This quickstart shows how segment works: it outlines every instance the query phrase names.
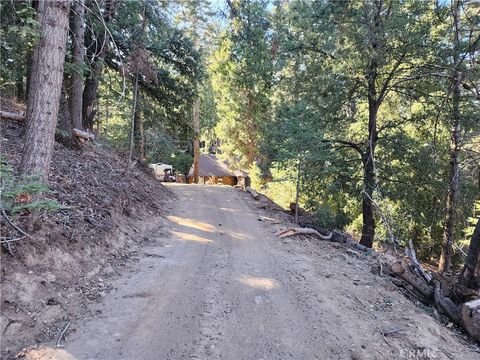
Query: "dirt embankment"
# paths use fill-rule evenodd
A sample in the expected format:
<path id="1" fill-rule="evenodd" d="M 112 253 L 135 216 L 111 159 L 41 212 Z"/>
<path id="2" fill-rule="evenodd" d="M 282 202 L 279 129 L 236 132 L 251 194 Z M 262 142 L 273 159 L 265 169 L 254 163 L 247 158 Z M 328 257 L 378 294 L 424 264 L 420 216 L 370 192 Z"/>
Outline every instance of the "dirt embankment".
<path id="1" fill-rule="evenodd" d="M 148 243 L 150 233 L 158 230 L 158 223 L 148 221 L 162 214 L 164 201 L 171 198 L 171 193 L 155 180 L 135 166 L 131 166 L 120 156 L 96 144 L 86 144 L 76 149 L 69 149 L 56 141 L 50 175 L 50 187 L 52 192 L 47 196 L 60 204 L 62 208 L 52 213 L 41 213 L 32 220 L 32 215 L 25 213 L 16 216 L 13 221 L 31 235 L 33 239 L 25 238 L 1 246 L 1 348 L 2 358 L 11 358 L 25 346 L 44 343 L 56 339 L 66 323 L 87 314 L 92 315 L 89 304 L 105 296 L 110 290 L 107 279 L 118 275 L 124 267 L 128 267 L 140 245 Z M 13 121 L 1 121 L 1 161 L 16 168 L 20 161 L 23 143 L 21 137 L 24 124 Z M 2 219 L 2 239 L 18 236 Z M 2 99 L 2 109 L 6 103 Z"/>

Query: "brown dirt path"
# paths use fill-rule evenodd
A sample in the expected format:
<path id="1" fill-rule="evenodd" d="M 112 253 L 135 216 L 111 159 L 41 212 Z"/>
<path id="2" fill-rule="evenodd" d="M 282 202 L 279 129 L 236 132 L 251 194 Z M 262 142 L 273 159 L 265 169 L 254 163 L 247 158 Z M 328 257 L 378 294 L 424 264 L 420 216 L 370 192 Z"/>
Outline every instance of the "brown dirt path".
<path id="1" fill-rule="evenodd" d="M 259 215 L 275 216 L 259 208 L 258 204 L 242 191 L 228 187 L 184 185 L 169 185 L 178 197 L 168 218 L 170 236 L 165 237 L 160 229 L 156 245 L 148 248 L 133 272 L 111 283 L 117 290 L 110 293 L 94 312 L 101 314 L 83 323 L 72 323 L 66 347 L 60 352 L 48 350 L 34 350 L 26 358 L 39 359 L 42 352 L 50 351 L 49 358 L 56 359 L 152 360 L 163 359 L 438 359 L 479 359 L 478 348 L 438 322 L 425 308 L 419 307 L 403 296 L 387 277 L 381 277 L 371 271 L 375 259 L 328 242 L 314 243 L 310 240 L 288 239 L 280 240 L 274 237 L 275 232 L 287 225 L 258 220 Z M 381 331 L 395 330 L 392 335 L 383 336 Z"/>

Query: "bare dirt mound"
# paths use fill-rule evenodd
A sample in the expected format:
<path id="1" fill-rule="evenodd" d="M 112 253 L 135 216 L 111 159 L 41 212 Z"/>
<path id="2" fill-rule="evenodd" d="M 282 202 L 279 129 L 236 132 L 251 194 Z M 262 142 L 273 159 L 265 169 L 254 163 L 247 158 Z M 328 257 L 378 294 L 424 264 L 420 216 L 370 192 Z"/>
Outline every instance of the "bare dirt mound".
<path id="1" fill-rule="evenodd" d="M 1 344 L 2 358 L 12 358 L 23 346 L 39 344 L 56 339 L 68 321 L 90 311 L 88 303 L 102 298 L 109 290 L 108 277 L 116 277 L 121 269 L 131 261 L 140 245 L 150 241 L 149 233 L 159 230 L 163 204 L 173 195 L 157 181 L 135 165 L 130 165 L 120 155 L 108 150 L 97 144 L 85 144 L 77 149 L 70 149 L 56 142 L 50 175 L 50 199 L 57 201 L 61 207 L 55 212 L 41 213 L 33 218 L 31 214 L 25 213 L 16 216 L 13 221 L 33 237 L 2 244 L 1 259 Z M 11 121 L 1 121 L 1 161 L 16 168 L 21 158 L 23 123 Z M 18 236 L 13 229 L 6 224 L 2 218 L 2 239 Z M 2 99 L 2 106 L 17 111 L 20 105 Z"/>

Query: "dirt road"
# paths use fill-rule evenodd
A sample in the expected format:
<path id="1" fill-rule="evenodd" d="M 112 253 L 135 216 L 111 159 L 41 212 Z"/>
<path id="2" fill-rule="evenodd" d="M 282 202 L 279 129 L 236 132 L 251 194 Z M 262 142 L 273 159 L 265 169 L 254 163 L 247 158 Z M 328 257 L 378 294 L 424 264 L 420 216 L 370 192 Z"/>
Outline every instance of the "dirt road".
<path id="1" fill-rule="evenodd" d="M 83 324 L 71 324 L 77 330 L 70 334 L 63 355 L 81 359 L 142 359 L 146 360 L 173 359 L 399 359 L 405 358 L 478 359 L 473 347 L 403 296 L 387 278 L 372 274 L 370 266 L 375 260 L 326 242 L 315 244 L 309 241 L 294 239 L 278 240 L 272 235 L 283 226 L 258 220 L 259 213 L 265 214 L 247 194 L 233 188 L 186 185 L 170 185 L 177 197 L 164 228 L 159 226 L 157 245 L 146 249 L 129 278 L 121 277 L 112 284 L 116 290 L 107 295 L 98 309 L 93 309 L 95 316 Z M 381 331 L 394 331 L 384 336 Z"/>

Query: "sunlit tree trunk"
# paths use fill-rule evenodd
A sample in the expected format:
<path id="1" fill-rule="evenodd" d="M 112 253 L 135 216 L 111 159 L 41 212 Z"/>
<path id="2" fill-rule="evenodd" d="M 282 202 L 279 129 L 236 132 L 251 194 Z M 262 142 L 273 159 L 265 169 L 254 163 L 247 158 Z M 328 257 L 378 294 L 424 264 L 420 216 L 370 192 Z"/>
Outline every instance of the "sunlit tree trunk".
<path id="1" fill-rule="evenodd" d="M 19 171 L 24 175 L 39 175 L 43 181 L 48 181 L 49 168 L 53 149 L 54 138 L 62 86 L 68 27 L 69 0 L 47 0 L 38 2 L 37 20 L 39 24 L 40 39 L 34 50 L 26 119 L 25 143 Z"/>

